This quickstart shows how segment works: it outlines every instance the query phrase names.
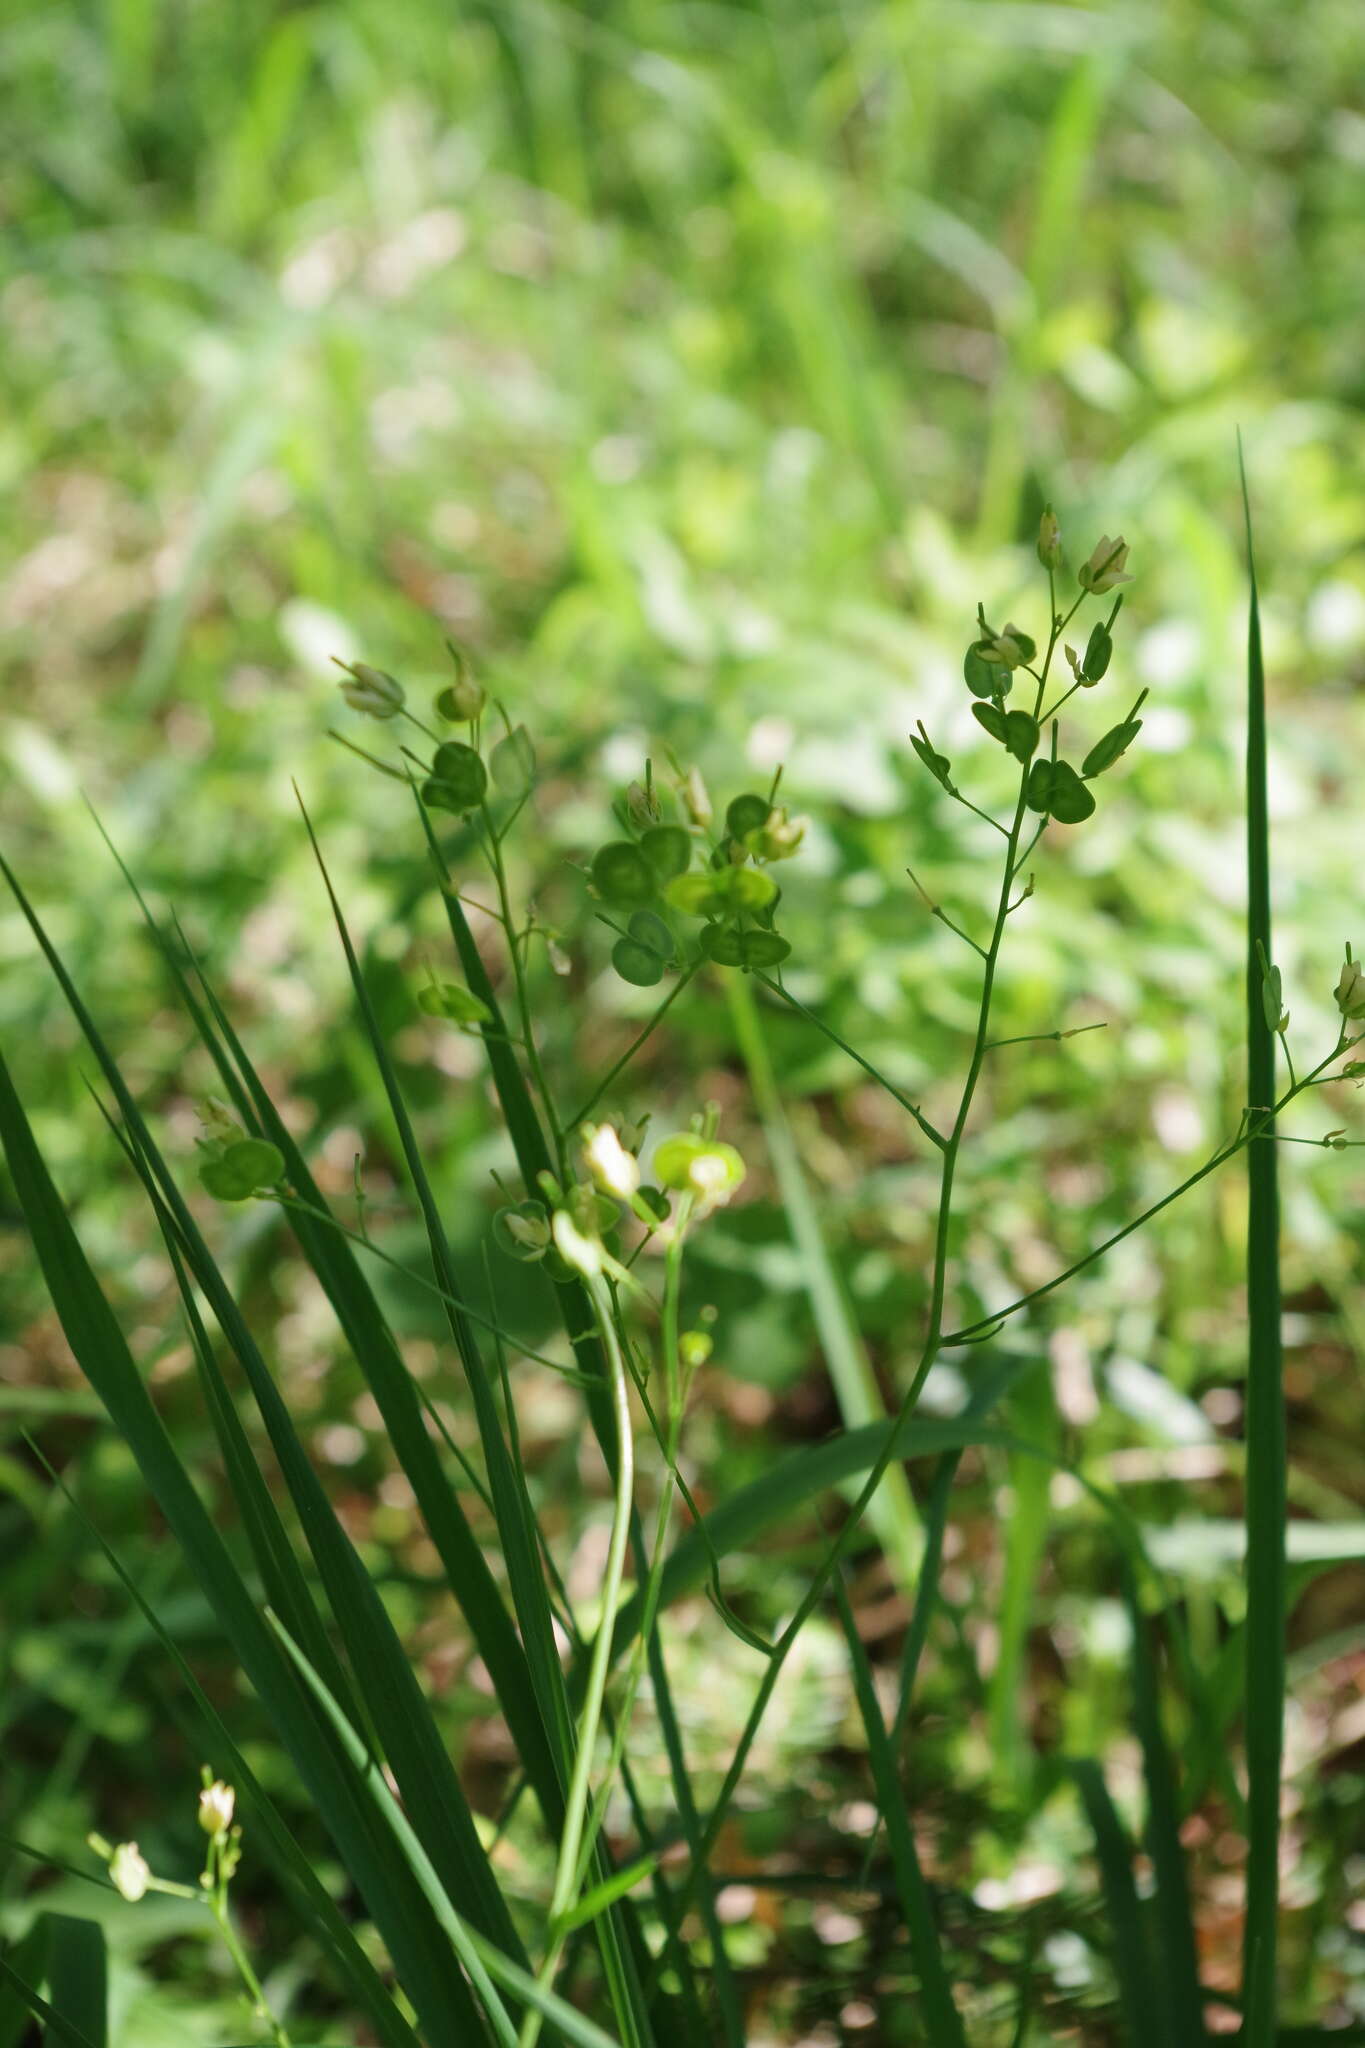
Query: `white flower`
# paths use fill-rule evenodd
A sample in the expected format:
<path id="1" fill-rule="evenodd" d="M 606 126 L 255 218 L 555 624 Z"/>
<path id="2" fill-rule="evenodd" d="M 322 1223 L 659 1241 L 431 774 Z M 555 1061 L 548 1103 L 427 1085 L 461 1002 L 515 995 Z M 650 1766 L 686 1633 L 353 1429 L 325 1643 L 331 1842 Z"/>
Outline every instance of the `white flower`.
<path id="1" fill-rule="evenodd" d="M 1109 536 L 1103 534 L 1088 560 L 1079 570 L 1079 580 L 1083 588 L 1095 594 L 1103 594 L 1118 585 L 1134 580 L 1124 572 L 1129 548 L 1121 536 L 1111 540 Z"/>
<path id="2" fill-rule="evenodd" d="M 566 1262 L 588 1277 L 599 1276 L 602 1270 L 602 1250 L 600 1245 L 582 1234 L 566 1210 L 561 1209 L 555 1212 L 553 1230 L 556 1247 Z"/>
<path id="3" fill-rule="evenodd" d="M 198 1818 L 200 1826 L 207 1835 L 214 1836 L 226 1833 L 232 1824 L 235 1805 L 235 1793 L 233 1788 L 222 1781 L 216 1780 L 200 1791 L 198 1805 Z"/>
<path id="4" fill-rule="evenodd" d="M 109 1866 L 112 1883 L 127 1902 L 138 1902 L 145 1894 L 151 1880 L 150 1867 L 142 1856 L 135 1842 L 121 1843 L 114 1849 Z"/>
<path id="5" fill-rule="evenodd" d="M 583 1149 L 585 1161 L 597 1184 L 606 1193 L 628 1202 L 640 1185 L 640 1172 L 638 1161 L 623 1147 L 616 1131 L 610 1124 L 585 1127 Z"/>

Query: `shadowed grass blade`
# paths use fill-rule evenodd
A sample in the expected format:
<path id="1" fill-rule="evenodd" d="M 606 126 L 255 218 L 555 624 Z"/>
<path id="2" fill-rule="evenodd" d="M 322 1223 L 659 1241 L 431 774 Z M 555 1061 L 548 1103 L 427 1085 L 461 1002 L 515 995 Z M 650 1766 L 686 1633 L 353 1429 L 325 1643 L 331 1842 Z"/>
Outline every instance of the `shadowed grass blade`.
<path id="1" fill-rule="evenodd" d="M 49 1932 L 47 1979 L 53 2009 L 95 2048 L 106 2048 L 108 2033 L 108 1974 L 104 1928 L 96 1922 L 59 1913 L 44 1914 Z"/>
<path id="2" fill-rule="evenodd" d="M 1285 1599 L 1286 1447 L 1281 1340 L 1277 1147 L 1270 1124 L 1265 1137 L 1248 1148 L 1246 1474 L 1245 1515 L 1247 1529 L 1245 1731 L 1248 1790 L 1248 1854 L 1243 1956 L 1244 2048 L 1272 2048 L 1275 2031 L 1280 1792 L 1285 1674 Z M 1263 1003 L 1261 961 L 1273 961 L 1270 903 L 1265 687 L 1258 597 L 1245 467 L 1240 468 L 1250 587 L 1247 671 L 1247 981 L 1248 1103 L 1260 1108 L 1275 1101 L 1275 1035 Z"/>
<path id="3" fill-rule="evenodd" d="M 1093 1835 L 1112 1942 L 1111 1959 L 1118 1985 L 1120 2007 L 1130 2048 L 1148 2048 L 1152 1974 L 1141 1910 L 1133 1877 L 1132 1849 L 1107 1789 L 1100 1766 L 1091 1759 L 1075 1760 L 1070 1767 Z"/>
<path id="4" fill-rule="evenodd" d="M 1141 1749 L 1148 1810 L 1146 1838 L 1156 1877 L 1155 1917 L 1159 1966 L 1154 1974 L 1149 2003 L 1162 2017 L 1160 2039 L 1172 2048 L 1203 2048 L 1206 2039 L 1195 1933 L 1184 1853 L 1179 1838 L 1180 1819 L 1174 1768 L 1161 1720 L 1157 1669 L 1130 1559 L 1126 1555 L 1120 1559 L 1121 1581 L 1132 1633 L 1132 1675 L 1134 1720 Z"/>
<path id="5" fill-rule="evenodd" d="M 921 1996 L 921 2016 L 932 2048 L 966 2048 L 966 2037 L 945 1966 L 928 1890 L 922 1873 L 895 1762 L 870 1667 L 841 1576 L 835 1573 L 834 1592 L 849 1651 L 855 1691 L 867 1739 L 880 1812 L 887 1834 L 898 1896 L 905 1921 Z"/>

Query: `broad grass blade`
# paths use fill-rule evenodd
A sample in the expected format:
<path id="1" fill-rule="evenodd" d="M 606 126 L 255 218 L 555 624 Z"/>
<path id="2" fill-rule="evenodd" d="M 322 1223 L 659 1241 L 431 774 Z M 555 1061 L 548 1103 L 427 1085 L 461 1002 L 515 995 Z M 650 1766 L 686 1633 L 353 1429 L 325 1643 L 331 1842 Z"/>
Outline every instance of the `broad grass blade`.
<path id="1" fill-rule="evenodd" d="M 1120 2007 L 1129 2048 L 1148 2048 L 1152 2002 L 1152 1965 L 1133 1873 L 1132 1848 L 1111 1798 L 1098 1762 L 1079 1758 L 1070 1767 L 1093 1835 L 1112 1941 L 1111 1959 L 1118 1985 Z"/>
<path id="2" fill-rule="evenodd" d="M 55 1912 L 44 1915 L 49 1934 L 47 1977 L 50 1998 L 55 2011 L 95 2048 L 106 2048 L 108 2037 L 108 1971 L 104 1928 L 96 1922 Z"/>

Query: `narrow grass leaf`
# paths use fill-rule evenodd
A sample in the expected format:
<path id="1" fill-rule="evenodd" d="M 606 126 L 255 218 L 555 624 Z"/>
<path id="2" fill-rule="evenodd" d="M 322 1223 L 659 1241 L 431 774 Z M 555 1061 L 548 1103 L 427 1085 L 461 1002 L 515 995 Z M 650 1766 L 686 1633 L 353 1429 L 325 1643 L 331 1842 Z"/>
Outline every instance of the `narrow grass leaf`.
<path id="1" fill-rule="evenodd" d="M 67 2019 L 13 1968 L 4 1958 L 0 1956 L 0 1984 L 13 1990 L 30 2014 L 44 2022 L 46 2042 L 58 2044 L 58 2048 L 98 2048 L 98 2044 Z"/>
<path id="2" fill-rule="evenodd" d="M 899 1901 L 905 1920 L 913 1963 L 920 1987 L 922 2019 L 932 2048 L 966 2048 L 966 2037 L 944 1961 L 928 1888 L 923 1877 L 895 1762 L 868 1660 L 841 1576 L 835 1573 L 834 1592 L 849 1651 L 856 1696 L 866 1735 L 880 1813 L 886 1829 Z"/>
<path id="3" fill-rule="evenodd" d="M 51 1181 L 5 1064 L 0 1058 L 0 1133 L 15 1188 L 59 1319 L 80 1369 L 104 1401 L 182 1547 L 197 1578 L 356 1878 L 433 2041 L 462 2047 L 478 2024 L 464 1980 L 407 1867 L 358 1815 L 353 1774 L 342 1768 L 334 1744 L 323 1739 L 313 1711 L 259 1612 L 252 1590 L 239 1575 L 145 1389 L 119 1325 L 91 1271 Z"/>
<path id="4" fill-rule="evenodd" d="M 1195 1932 L 1184 1852 L 1179 1837 L 1180 1818 L 1174 1766 L 1162 1724 L 1157 1667 L 1130 1560 L 1125 1555 L 1120 1562 L 1121 1584 L 1129 1615 L 1132 1640 L 1132 1679 L 1134 1720 L 1142 1754 L 1147 1806 L 1146 1840 L 1156 1879 L 1155 1918 L 1159 1964 L 1152 1981 L 1152 2002 L 1162 2017 L 1161 2039 L 1173 2048 L 1203 2048 L 1206 2039 Z"/>
<path id="5" fill-rule="evenodd" d="M 1093 1835 L 1108 1920 L 1112 1962 L 1118 1986 L 1120 2008 L 1130 2048 L 1147 2048 L 1152 2001 L 1152 1965 L 1134 1879 L 1132 1849 L 1109 1793 L 1099 1764 L 1091 1759 L 1076 1759 L 1069 1765 Z"/>
<path id="6" fill-rule="evenodd" d="M 1246 1468 L 1245 1515 L 1247 1530 L 1245 1712 L 1248 1850 L 1243 1951 L 1244 2048 L 1272 2048 L 1275 2032 L 1280 1800 L 1285 1674 L 1285 1538 L 1287 1490 L 1279 1261 L 1278 1147 L 1269 1133 L 1248 1147 Z M 1248 1104 L 1257 1109 L 1275 1101 L 1275 1033 L 1263 1008 L 1261 960 L 1272 961 L 1265 684 L 1250 507 L 1244 465 L 1240 467 L 1250 586 L 1247 670 L 1247 988 Z"/>

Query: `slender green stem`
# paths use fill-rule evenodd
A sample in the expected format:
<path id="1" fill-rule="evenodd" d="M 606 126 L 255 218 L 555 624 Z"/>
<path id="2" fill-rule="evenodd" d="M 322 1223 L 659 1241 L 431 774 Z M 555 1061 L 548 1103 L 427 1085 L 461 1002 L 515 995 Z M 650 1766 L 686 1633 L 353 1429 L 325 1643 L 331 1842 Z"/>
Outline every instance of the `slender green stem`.
<path id="1" fill-rule="evenodd" d="M 551 1987 L 567 1938 L 561 1922 L 578 1895 L 580 1854 L 588 1809 L 594 1751 L 603 1705 L 631 1523 L 634 1476 L 634 1462 L 627 1371 L 606 1287 L 599 1275 L 585 1275 L 609 1367 L 618 1449 L 614 1511 L 603 1584 L 602 1605 L 576 1737 L 575 1751 L 549 1911 L 549 1939 L 537 1980 L 542 1989 Z M 518 2048 L 533 2048 L 541 2029 L 542 2015 L 533 2007 L 525 2014 Z"/>
<path id="2" fill-rule="evenodd" d="M 795 997 L 781 984 L 759 970 L 754 970 L 754 978 L 809 1021 L 869 1074 L 912 1118 L 921 1130 L 938 1149 L 942 1150 L 946 1141 L 922 1113 L 874 1064 L 861 1054 L 820 1017 Z"/>
<path id="3" fill-rule="evenodd" d="M 568 1119 L 564 1129 L 572 1131 L 583 1123 L 620 1073 L 624 1070 L 657 1027 L 670 1007 L 692 980 L 701 963 L 697 961 L 689 965 L 643 1028 L 626 1050 L 601 1079 L 581 1109 Z"/>
<path id="4" fill-rule="evenodd" d="M 512 969 L 526 1055 L 552 1138 L 561 1180 L 567 1178 L 567 1160 L 564 1137 L 535 1036 L 522 947 L 516 933 L 501 845 L 486 801 L 481 807 L 489 864 L 495 880 Z"/>
<path id="5" fill-rule="evenodd" d="M 788 1654 L 850 1546 L 863 1517 L 904 1440 L 925 1381 L 940 1345 L 947 1272 L 953 1187 L 961 1145 L 985 1059 L 996 968 L 1007 919 L 1016 852 L 1026 810 L 1028 767 L 1022 769 L 1014 815 L 1009 834 L 990 945 L 984 951 L 984 971 L 972 1052 L 954 1124 L 944 1146 L 935 1237 L 928 1323 L 919 1361 L 887 1437 L 837 1535 L 824 1554 L 794 1614 L 774 1645 L 749 1715 L 706 1828 L 702 1843 L 708 1855 L 713 1849 Z M 1042 700 L 1050 664 L 1062 625 L 1055 618 L 1038 686 L 1035 713 Z"/>
<path id="6" fill-rule="evenodd" d="M 209 1905 L 226 1946 L 246 1988 L 256 2014 L 265 2019 L 270 2028 L 275 2048 L 291 2048 L 289 2034 L 271 2008 L 258 1978 L 234 1928 L 224 1892 L 216 1892 L 209 1898 Z"/>
<path id="7" fill-rule="evenodd" d="M 945 1349 L 974 1340 L 979 1334 L 995 1328 L 1023 1308 L 1055 1291 L 1074 1275 L 1088 1267 L 1252 1143 L 1256 1138 L 1271 1135 L 1270 1127 L 1274 1120 L 1300 1094 L 1318 1083 L 1326 1068 L 1365 1038 L 1364 1033 L 1358 1038 L 1340 1041 L 1333 1051 L 1271 1108 L 1258 1112 L 1244 1113 L 1243 1124 L 1235 1138 L 1214 1154 L 1205 1164 L 1051 1280 L 1009 1304 L 940 1339 L 940 1346 Z"/>

